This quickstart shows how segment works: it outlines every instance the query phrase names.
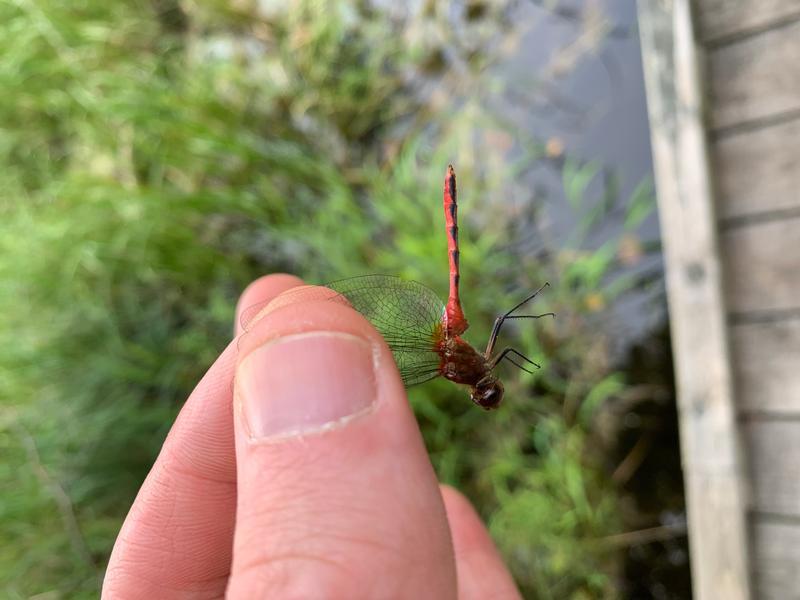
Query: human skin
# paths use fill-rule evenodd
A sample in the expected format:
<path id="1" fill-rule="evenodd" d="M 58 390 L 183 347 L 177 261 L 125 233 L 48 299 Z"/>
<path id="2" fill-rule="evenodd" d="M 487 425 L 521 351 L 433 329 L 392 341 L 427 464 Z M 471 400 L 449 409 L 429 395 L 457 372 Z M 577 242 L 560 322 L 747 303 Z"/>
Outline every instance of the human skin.
<path id="1" fill-rule="evenodd" d="M 274 303 L 225 349 L 186 401 L 132 507 L 114 545 L 103 587 L 103 599 L 282 598 L 353 598 L 512 599 L 521 598 L 487 531 L 469 502 L 456 490 L 438 484 L 391 353 L 382 338 L 361 315 L 346 306 L 307 295 Z M 290 275 L 270 275 L 250 284 L 238 303 L 237 318 L 243 307 L 270 300 L 304 282 Z"/>

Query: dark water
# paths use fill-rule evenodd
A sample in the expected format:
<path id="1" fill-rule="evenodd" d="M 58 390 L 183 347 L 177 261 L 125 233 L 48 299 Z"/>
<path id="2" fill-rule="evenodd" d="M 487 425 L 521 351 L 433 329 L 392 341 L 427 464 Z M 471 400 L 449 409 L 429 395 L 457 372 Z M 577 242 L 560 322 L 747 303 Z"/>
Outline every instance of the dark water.
<path id="1" fill-rule="evenodd" d="M 619 179 L 618 199 L 625 203 L 640 182 L 653 178 L 648 119 L 635 3 L 615 0 L 582 0 L 573 2 L 548 3 L 562 8 L 560 13 L 540 7 L 533 1 L 525 12 L 536 24 L 522 42 L 520 54 L 508 67 L 511 78 L 536 69 L 552 70 L 551 64 L 558 53 L 569 52 L 578 39 L 587 35 L 582 16 L 590 5 L 609 22 L 607 33 L 594 49 L 586 50 L 562 76 L 550 77 L 540 105 L 535 105 L 527 112 L 526 123 L 542 139 L 557 139 L 563 142 L 564 154 L 585 161 L 596 161 L 609 176 Z M 656 252 L 644 257 L 632 270 L 658 283 L 639 293 L 622 297 L 612 309 L 613 321 L 607 325 L 618 342 L 618 350 L 624 352 L 627 345 L 666 320 L 663 303 L 653 296 L 663 294 L 661 255 Z M 548 235 L 561 247 L 575 229 L 579 218 L 564 197 L 562 173 L 556 168 L 537 172 L 530 184 L 547 187 L 547 223 Z M 603 225 L 595 229 L 583 247 L 596 248 L 622 232 L 622 219 L 608 218 Z M 643 241 L 656 241 L 659 237 L 658 217 L 654 212 L 635 233 Z M 587 190 L 587 197 L 600 196 L 602 183 L 599 176 Z"/>
<path id="2" fill-rule="evenodd" d="M 626 598 L 691 599 L 688 545 L 675 394 L 663 280 L 663 264 L 659 252 L 652 253 L 634 267 L 645 283 L 612 307 L 607 329 L 616 340 L 615 361 L 631 385 L 642 391 L 640 397 L 620 408 L 616 427 L 617 451 L 610 459 L 622 496 L 622 512 L 625 534 L 619 542 L 625 566 L 620 585 Z M 635 3 L 612 0 L 549 3 L 562 10 L 543 9 L 548 3 L 531 2 L 527 11 L 536 24 L 521 46 L 521 55 L 507 67 L 512 78 L 516 70 L 547 69 L 555 51 L 569 47 L 582 32 L 580 18 L 590 4 L 607 16 L 613 25 L 597 49 L 586 54 L 565 77 L 557 78 L 549 100 L 531 108 L 526 120 L 539 137 L 562 140 L 566 155 L 599 162 L 619 178 L 619 196 L 626 199 L 643 178 L 652 177 L 649 129 Z M 555 240 L 566 239 L 576 224 L 576 217 L 564 198 L 561 174 L 555 170 L 536 173 L 536 184 L 548 187 L 547 224 Z M 585 242 L 591 248 L 621 234 L 621 222 L 610 219 Z M 642 240 L 659 240 L 658 218 L 655 213 L 636 231 Z"/>
<path id="3" fill-rule="evenodd" d="M 678 422 L 669 333 L 665 325 L 650 332 L 630 347 L 622 368 L 630 384 L 642 386 L 642 398 L 624 417 L 618 436 L 618 451 L 613 464 L 621 465 L 615 473 L 622 492 L 622 515 L 625 531 L 642 532 L 631 536 L 632 543 L 624 547 L 625 568 L 623 589 L 629 599 L 652 598 L 663 600 L 691 599 L 691 587 L 684 493 L 679 445 Z"/>

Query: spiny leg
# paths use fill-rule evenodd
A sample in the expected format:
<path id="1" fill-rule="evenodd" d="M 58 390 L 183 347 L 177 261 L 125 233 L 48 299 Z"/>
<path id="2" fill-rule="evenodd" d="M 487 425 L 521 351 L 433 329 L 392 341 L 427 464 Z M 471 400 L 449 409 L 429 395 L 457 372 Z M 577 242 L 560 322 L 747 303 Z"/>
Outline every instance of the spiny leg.
<path id="1" fill-rule="evenodd" d="M 484 356 L 490 357 L 494 349 L 501 326 L 506 320 L 520 318 L 540 318 L 546 316 L 551 316 L 555 317 L 555 314 L 551 312 L 538 315 L 512 315 L 513 312 L 535 298 L 545 287 L 549 287 L 549 283 L 547 282 L 537 290 L 504 314 L 496 318 L 487 346 Z"/>
<path id="2" fill-rule="evenodd" d="M 534 299 L 545 287 L 549 287 L 549 282 L 545 282 L 543 285 L 534 292 L 511 309 L 505 313 L 506 317 L 524 305 L 528 302 Z"/>
<path id="3" fill-rule="evenodd" d="M 501 327 L 504 322 L 511 319 L 536 319 L 548 316 L 555 317 L 555 313 L 549 312 L 538 315 L 502 315 L 496 319 L 484 354 L 487 358 L 490 357 L 494 349 L 499 333 Z"/>
<path id="4" fill-rule="evenodd" d="M 506 360 L 520 369 L 528 373 L 532 374 L 535 372 L 527 368 L 510 358 L 510 357 L 506 356 Z"/>
<path id="5" fill-rule="evenodd" d="M 490 364 L 493 369 L 501 360 L 505 359 L 527 372 L 531 373 L 533 372 L 518 364 L 510 357 L 507 355 L 512 354 L 518 357 L 539 369 L 541 366 L 517 350 L 511 347 L 508 347 L 499 353 L 498 355 L 491 359 Z"/>

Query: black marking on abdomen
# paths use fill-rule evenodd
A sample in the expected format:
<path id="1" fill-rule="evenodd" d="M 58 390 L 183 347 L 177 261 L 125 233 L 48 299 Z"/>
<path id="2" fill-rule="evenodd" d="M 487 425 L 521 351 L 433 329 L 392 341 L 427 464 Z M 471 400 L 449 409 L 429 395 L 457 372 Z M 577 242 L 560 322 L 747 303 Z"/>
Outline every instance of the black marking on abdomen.
<path id="1" fill-rule="evenodd" d="M 459 265 L 460 252 L 457 250 L 453 250 L 451 254 L 453 259 L 454 264 L 457 268 Z"/>
<path id="2" fill-rule="evenodd" d="M 458 227 L 453 225 L 450 229 L 450 234 L 453 240 L 457 243 L 458 241 Z"/>

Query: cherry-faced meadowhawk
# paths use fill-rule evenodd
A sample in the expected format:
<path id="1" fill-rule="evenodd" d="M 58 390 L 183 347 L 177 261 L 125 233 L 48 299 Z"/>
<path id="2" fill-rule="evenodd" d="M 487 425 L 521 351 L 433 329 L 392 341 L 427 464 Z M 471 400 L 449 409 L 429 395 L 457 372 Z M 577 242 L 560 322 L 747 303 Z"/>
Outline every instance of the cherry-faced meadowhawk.
<path id="1" fill-rule="evenodd" d="M 326 284 L 329 295 L 324 297 L 345 302 L 366 317 L 384 338 L 391 350 L 405 385 L 410 386 L 441 376 L 454 382 L 468 386 L 472 401 L 486 410 L 497 408 L 504 396 L 504 387 L 494 371 L 500 361 L 505 360 L 530 373 L 523 363 L 539 368 L 536 363 L 511 346 L 494 352 L 501 326 L 510 319 L 534 319 L 554 314 L 526 315 L 513 314 L 536 296 L 548 283 L 496 318 L 485 350 L 482 354 L 460 336 L 469 328 L 461 306 L 459 292 L 460 272 L 457 215 L 457 193 L 455 172 L 451 164 L 446 171 L 443 194 L 449 263 L 449 297 L 445 306 L 433 290 L 417 282 L 387 275 L 369 275 L 345 279 Z M 246 332 L 251 321 L 268 303 L 262 303 L 245 309 L 241 318 L 242 327 Z M 284 292 L 282 301 L 296 301 L 298 296 L 308 292 L 308 286 Z M 320 299 L 319 288 L 314 288 L 316 299 Z"/>

